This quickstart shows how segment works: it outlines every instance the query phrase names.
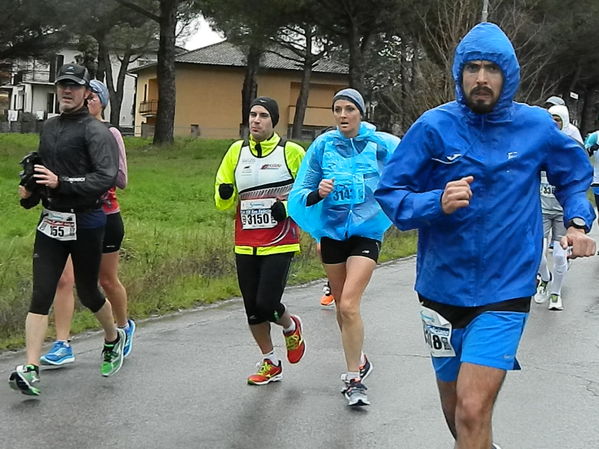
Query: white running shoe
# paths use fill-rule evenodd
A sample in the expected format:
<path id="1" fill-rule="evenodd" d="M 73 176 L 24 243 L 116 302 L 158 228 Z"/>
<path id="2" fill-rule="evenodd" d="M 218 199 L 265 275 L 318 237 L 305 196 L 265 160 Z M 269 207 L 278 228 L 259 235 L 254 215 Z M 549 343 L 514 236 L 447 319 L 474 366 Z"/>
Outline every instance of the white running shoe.
<path id="1" fill-rule="evenodd" d="M 549 298 L 548 310 L 552 310 L 559 311 L 563 310 L 563 305 L 562 300 L 560 295 L 556 294 L 551 294 Z"/>
<path id="2" fill-rule="evenodd" d="M 546 281 L 540 280 L 538 285 L 536 295 L 535 293 L 534 299 L 535 303 L 540 304 L 544 303 L 548 298 L 549 296 L 549 286 L 551 282 L 552 278 L 552 276 L 551 276 L 549 281 Z"/>

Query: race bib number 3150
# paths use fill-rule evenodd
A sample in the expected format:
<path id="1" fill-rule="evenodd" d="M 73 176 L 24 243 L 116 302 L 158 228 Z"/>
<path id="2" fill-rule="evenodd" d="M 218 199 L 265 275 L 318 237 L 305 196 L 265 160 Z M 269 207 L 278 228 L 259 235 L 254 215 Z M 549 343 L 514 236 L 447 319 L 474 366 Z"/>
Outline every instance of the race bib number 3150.
<path id="1" fill-rule="evenodd" d="M 268 198 L 266 199 L 262 199 L 242 200 L 240 203 L 240 216 L 242 228 L 245 230 L 250 229 L 265 229 L 274 228 L 277 224 L 276 220 L 272 219 L 271 208 L 276 199 Z"/>
<path id="2" fill-rule="evenodd" d="M 452 326 L 450 322 L 437 312 L 423 306 L 420 313 L 422 321 L 425 341 L 430 350 L 431 356 L 436 357 L 453 357 L 456 355 L 454 349 L 451 344 Z"/>
<path id="3" fill-rule="evenodd" d="M 74 213 L 63 213 L 44 209 L 41 221 L 37 229 L 44 234 L 54 239 L 62 241 L 67 241 L 76 240 L 77 229 L 76 222 L 76 217 Z"/>

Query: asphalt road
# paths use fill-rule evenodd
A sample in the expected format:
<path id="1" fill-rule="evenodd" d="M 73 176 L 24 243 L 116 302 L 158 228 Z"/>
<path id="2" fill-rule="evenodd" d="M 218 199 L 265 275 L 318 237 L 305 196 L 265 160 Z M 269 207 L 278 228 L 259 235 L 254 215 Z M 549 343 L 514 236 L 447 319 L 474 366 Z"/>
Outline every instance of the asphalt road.
<path id="1" fill-rule="evenodd" d="M 246 385 L 246 376 L 252 372 L 260 356 L 247 331 L 241 300 L 235 298 L 220 305 L 140 323 L 132 354 L 116 377 L 106 379 L 99 376 L 101 334 L 94 334 L 75 338 L 76 363 L 66 368 L 42 370 L 42 396 L 34 399 L 11 391 L 4 379 L 0 385 L 0 449 L 174 448 L 247 449 L 260 448 L 295 449 L 321 448 L 338 449 L 396 448 L 401 449 L 452 449 L 453 441 L 443 422 L 429 358 L 424 345 L 413 284 L 415 259 L 411 258 L 378 267 L 365 296 L 362 309 L 366 325 L 365 349 L 375 367 L 366 383 L 372 406 L 358 410 L 348 408 L 340 390 L 340 374 L 345 368 L 333 310 L 318 306 L 322 283 L 287 289 L 283 300 L 293 312 L 302 315 L 308 349 L 305 357 L 299 365 L 284 364 L 284 381 L 260 387 Z M 505 449 L 599 449 L 599 294 L 596 281 L 599 277 L 599 257 L 573 262 L 563 290 L 565 311 L 551 312 L 535 303 L 518 355 L 524 371 L 509 373 L 495 411 L 495 439 Z M 0 354 L 0 378 L 7 379 L 14 366 L 23 362 L 23 353 Z M 275 335 L 279 353 L 284 356 L 283 339 L 276 330 Z"/>

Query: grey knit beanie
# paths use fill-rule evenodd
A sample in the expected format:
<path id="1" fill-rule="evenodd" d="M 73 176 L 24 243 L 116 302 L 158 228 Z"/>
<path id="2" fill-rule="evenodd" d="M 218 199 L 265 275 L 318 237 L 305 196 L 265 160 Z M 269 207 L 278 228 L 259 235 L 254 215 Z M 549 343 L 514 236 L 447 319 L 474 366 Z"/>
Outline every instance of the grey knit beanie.
<path id="1" fill-rule="evenodd" d="M 352 88 L 348 88 L 338 91 L 333 98 L 333 105 L 337 100 L 341 99 L 349 101 L 353 103 L 359 110 L 362 116 L 364 116 L 365 110 L 365 104 L 362 95 L 356 90 Z"/>

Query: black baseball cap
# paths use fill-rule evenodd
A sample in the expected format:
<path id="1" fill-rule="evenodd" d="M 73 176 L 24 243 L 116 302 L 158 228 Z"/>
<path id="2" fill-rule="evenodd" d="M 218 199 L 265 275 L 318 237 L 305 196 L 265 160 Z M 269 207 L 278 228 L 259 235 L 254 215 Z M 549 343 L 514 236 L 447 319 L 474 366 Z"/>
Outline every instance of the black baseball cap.
<path id="1" fill-rule="evenodd" d="M 80 65 L 74 64 L 63 64 L 58 71 L 56 79 L 55 84 L 61 83 L 70 84 L 68 83 L 84 86 L 89 86 L 90 78 L 89 72 L 86 67 Z"/>

